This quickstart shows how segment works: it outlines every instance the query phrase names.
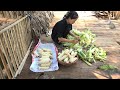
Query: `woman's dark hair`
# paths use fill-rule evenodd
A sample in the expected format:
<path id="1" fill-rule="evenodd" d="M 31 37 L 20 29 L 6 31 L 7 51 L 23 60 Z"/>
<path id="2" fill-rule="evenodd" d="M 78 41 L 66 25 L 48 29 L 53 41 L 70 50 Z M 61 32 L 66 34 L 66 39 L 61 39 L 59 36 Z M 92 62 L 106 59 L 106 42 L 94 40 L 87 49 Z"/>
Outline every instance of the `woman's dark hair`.
<path id="1" fill-rule="evenodd" d="M 69 11 L 64 15 L 63 19 L 69 19 L 67 18 L 76 19 L 78 18 L 78 13 L 74 11 Z"/>

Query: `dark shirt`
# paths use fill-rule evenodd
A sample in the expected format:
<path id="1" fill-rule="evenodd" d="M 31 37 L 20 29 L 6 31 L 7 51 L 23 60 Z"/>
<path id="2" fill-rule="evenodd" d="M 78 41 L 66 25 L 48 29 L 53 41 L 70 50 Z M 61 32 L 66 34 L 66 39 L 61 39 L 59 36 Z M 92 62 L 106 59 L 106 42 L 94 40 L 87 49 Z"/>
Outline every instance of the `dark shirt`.
<path id="1" fill-rule="evenodd" d="M 69 33 L 70 30 L 72 30 L 72 25 L 71 24 L 67 24 L 67 23 L 66 19 L 64 19 L 56 23 L 54 27 L 53 28 L 51 36 L 53 40 L 55 43 L 60 44 L 58 38 L 62 37 L 65 38 L 66 38 L 66 37 Z"/>

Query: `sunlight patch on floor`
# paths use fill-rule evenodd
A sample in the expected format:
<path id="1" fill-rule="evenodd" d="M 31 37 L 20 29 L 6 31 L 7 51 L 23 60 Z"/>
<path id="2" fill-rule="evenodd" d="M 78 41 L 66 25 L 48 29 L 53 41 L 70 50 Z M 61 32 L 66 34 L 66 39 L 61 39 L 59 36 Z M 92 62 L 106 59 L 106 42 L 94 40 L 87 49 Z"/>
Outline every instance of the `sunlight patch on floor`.
<path id="1" fill-rule="evenodd" d="M 99 79 L 109 79 L 108 76 L 105 75 L 99 71 L 93 71 L 95 72 L 91 72 Z"/>

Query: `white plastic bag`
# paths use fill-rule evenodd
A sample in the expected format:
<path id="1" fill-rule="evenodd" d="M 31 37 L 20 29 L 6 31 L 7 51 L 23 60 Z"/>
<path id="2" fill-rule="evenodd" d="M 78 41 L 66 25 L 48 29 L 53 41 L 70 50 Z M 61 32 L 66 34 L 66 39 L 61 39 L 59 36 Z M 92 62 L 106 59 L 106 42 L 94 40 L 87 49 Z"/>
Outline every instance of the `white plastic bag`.
<path id="1" fill-rule="evenodd" d="M 49 69 L 45 70 L 41 70 L 39 69 L 38 60 L 40 59 L 33 54 L 32 55 L 32 63 L 30 67 L 30 70 L 34 72 L 41 72 L 54 71 L 59 69 L 58 65 L 57 56 L 57 52 L 58 54 L 56 46 L 52 43 L 44 43 L 46 44 L 41 43 L 40 39 L 37 45 L 36 45 L 33 51 L 33 53 L 36 53 L 37 54 L 39 49 L 44 48 L 50 49 L 52 52 L 53 57 L 51 67 Z"/>

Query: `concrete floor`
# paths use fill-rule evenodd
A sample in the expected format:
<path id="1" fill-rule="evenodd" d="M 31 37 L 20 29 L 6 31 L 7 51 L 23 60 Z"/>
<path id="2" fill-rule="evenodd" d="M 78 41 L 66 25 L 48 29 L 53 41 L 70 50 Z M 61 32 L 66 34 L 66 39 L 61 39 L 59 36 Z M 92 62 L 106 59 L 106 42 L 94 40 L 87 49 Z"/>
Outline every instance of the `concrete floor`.
<path id="1" fill-rule="evenodd" d="M 98 66 L 103 64 L 102 62 L 98 62 L 94 63 L 91 67 L 87 65 L 83 62 L 80 60 L 74 65 L 68 67 L 60 65 L 59 66 L 59 70 L 54 72 L 46 72 L 44 75 L 40 76 L 41 73 L 33 73 L 29 68 L 31 64 L 32 59 L 31 58 L 31 53 L 29 56 L 27 60 L 21 73 L 17 78 L 18 79 L 49 79 L 47 78 L 54 79 L 120 79 L 120 44 L 120 25 L 119 27 L 120 22 L 119 20 L 115 21 L 113 20 L 114 25 L 115 23 L 116 29 L 109 29 L 108 21 L 106 20 L 99 20 L 96 18 L 92 16 L 86 15 L 88 19 L 80 19 L 73 25 L 73 27 L 79 29 L 81 32 L 85 27 L 90 28 L 93 33 L 97 35 L 96 40 L 96 45 L 101 47 L 105 50 L 107 51 L 107 59 L 105 63 L 111 64 L 116 66 L 117 68 L 118 66 L 118 71 L 113 73 L 102 71 L 98 70 L 97 68 Z M 66 12 L 62 12 L 58 11 L 59 12 L 55 12 L 55 17 L 52 23 L 51 22 L 51 27 L 53 27 L 53 26 L 57 21 L 61 19 L 60 17 L 61 17 L 65 14 L 61 14 Z M 41 40 L 45 42 L 52 42 L 51 38 L 44 35 L 42 35 Z M 92 17 L 92 19 L 89 18 Z M 33 46 L 34 48 L 34 45 Z"/>

